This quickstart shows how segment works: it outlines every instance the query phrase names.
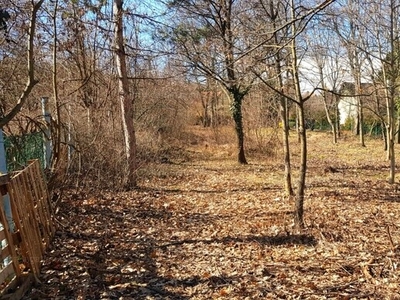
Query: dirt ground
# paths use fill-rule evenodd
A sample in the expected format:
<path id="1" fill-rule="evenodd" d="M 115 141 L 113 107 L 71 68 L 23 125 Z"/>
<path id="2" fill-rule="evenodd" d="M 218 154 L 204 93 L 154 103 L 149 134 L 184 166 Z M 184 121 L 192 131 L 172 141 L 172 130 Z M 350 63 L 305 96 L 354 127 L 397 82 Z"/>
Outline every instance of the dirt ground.
<path id="1" fill-rule="evenodd" d="M 190 149 L 190 155 L 182 159 L 169 159 L 168 163 L 144 165 L 140 175 L 140 189 L 122 193 L 100 192 L 88 195 L 83 191 L 70 191 L 62 200 L 56 217 L 58 228 L 54 241 L 43 263 L 41 283 L 36 285 L 24 299 L 400 299 L 400 215 L 399 182 L 389 186 L 386 179 L 389 172 L 381 140 L 368 139 L 366 148 L 358 146 L 357 141 L 350 137 L 341 139 L 338 145 L 331 144 L 329 134 L 311 132 L 309 136 L 309 162 L 305 208 L 306 229 L 302 232 L 293 232 L 292 221 L 294 202 L 283 195 L 283 166 L 279 152 L 276 157 L 248 156 L 249 164 L 241 167 L 236 162 L 229 145 L 197 145 Z M 299 155 L 293 147 L 294 171 L 298 166 L 296 162 Z"/>

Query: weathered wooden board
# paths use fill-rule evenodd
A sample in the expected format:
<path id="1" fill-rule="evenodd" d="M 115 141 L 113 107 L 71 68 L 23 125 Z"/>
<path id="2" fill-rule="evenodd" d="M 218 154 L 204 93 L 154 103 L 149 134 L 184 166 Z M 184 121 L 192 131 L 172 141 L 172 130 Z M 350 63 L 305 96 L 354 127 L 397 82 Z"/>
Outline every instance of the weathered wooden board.
<path id="1" fill-rule="evenodd" d="M 32 282 L 32 278 L 36 279 L 39 278 L 41 262 L 46 249 L 54 235 L 55 231 L 53 223 L 51 205 L 46 183 L 38 160 L 33 160 L 24 170 L 14 173 L 12 177 L 4 176 L 0 176 L 0 189 L 9 193 L 13 218 L 15 226 L 15 232 L 11 233 L 8 226 L 4 210 L 2 205 L 0 205 L 0 223 L 5 225 L 2 231 L 0 229 L 0 242 L 5 241 L 5 245 L 0 254 L 0 282 L 4 289 L 0 292 L 1 299 L 20 299 L 27 287 Z M 19 259 L 21 259 L 30 270 L 32 276 L 27 276 L 21 273 L 19 266 Z M 12 295 L 6 293 L 12 283 L 15 286 L 16 290 Z M 11 262 L 2 268 L 1 263 L 5 258 Z M 18 257 L 15 249 L 18 242 Z M 4 287 L 7 281 L 11 281 L 5 289 Z"/>

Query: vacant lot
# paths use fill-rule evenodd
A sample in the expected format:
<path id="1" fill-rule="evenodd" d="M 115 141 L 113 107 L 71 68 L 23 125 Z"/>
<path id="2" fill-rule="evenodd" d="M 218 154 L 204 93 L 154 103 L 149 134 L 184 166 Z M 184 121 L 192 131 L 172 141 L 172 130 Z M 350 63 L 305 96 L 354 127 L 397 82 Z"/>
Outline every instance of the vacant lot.
<path id="1" fill-rule="evenodd" d="M 59 227 L 52 247 L 43 263 L 41 281 L 26 298 L 33 299 L 306 299 L 400 299 L 400 209 L 398 184 L 387 185 L 388 166 L 381 140 L 366 140 L 367 148 L 359 147 L 356 139 L 350 136 L 343 138 L 338 145 L 332 145 L 329 134 L 310 132 L 309 137 L 309 162 L 305 214 L 306 231 L 300 233 L 292 232 L 292 201 L 282 194 L 282 179 L 283 169 L 279 152 L 273 157 L 248 155 L 249 165 L 241 166 L 236 164 L 231 145 L 214 145 L 197 143 L 181 158 L 170 158 L 168 163 L 144 165 L 140 175 L 140 189 L 124 193 L 100 192 L 88 195 L 84 191 L 72 192 L 63 198 L 57 217 Z M 298 157 L 296 145 L 293 149 L 294 169 Z"/>

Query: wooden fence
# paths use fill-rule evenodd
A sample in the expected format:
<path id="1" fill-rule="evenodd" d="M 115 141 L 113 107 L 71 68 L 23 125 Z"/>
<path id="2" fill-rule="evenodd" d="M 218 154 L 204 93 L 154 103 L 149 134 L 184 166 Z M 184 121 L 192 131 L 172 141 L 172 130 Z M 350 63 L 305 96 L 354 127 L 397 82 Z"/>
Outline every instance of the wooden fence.
<path id="1" fill-rule="evenodd" d="M 0 222 L 2 226 L 2 230 L 0 230 L 0 238 L 2 246 L 0 257 L 0 293 L 1 299 L 20 299 L 29 287 L 33 280 L 38 279 L 40 272 L 41 261 L 46 249 L 54 235 L 55 231 L 52 219 L 52 212 L 46 183 L 38 160 L 34 160 L 23 170 L 12 174 L 0 176 L 0 189 L 3 200 L 7 193 L 10 199 L 13 219 L 15 228 L 12 233 L 9 227 L 3 205 L 0 205 Z"/>

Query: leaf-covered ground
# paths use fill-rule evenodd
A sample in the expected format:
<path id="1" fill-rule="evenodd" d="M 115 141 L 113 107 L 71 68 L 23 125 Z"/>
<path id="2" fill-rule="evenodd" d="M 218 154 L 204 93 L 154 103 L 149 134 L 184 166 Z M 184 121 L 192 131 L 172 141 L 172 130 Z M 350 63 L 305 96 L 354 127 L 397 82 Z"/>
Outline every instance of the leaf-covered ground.
<path id="1" fill-rule="evenodd" d="M 386 182 L 388 167 L 380 140 L 369 140 L 366 148 L 359 147 L 354 139 L 341 140 L 339 145 L 332 145 L 326 133 L 309 133 L 309 163 L 305 209 L 305 221 L 307 228 L 301 233 L 294 232 L 292 227 L 293 201 L 282 195 L 282 175 L 283 169 L 279 155 L 273 158 L 249 158 L 249 165 L 237 166 L 234 156 L 227 157 L 223 147 L 197 147 L 187 159 L 171 159 L 170 163 L 148 165 L 143 172 L 139 190 L 123 193 L 99 192 L 89 196 L 83 192 L 71 193 L 62 200 L 57 216 L 58 230 L 52 246 L 43 262 L 41 279 L 25 299 L 400 299 L 400 209 L 398 184 L 390 185 Z M 297 149 L 293 149 L 294 169 L 298 158 Z"/>

